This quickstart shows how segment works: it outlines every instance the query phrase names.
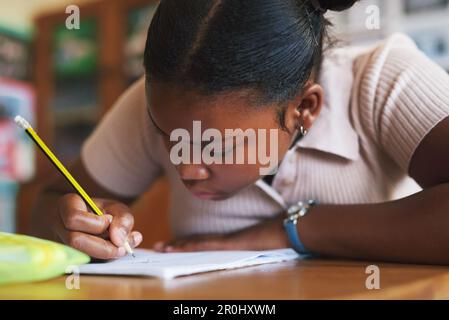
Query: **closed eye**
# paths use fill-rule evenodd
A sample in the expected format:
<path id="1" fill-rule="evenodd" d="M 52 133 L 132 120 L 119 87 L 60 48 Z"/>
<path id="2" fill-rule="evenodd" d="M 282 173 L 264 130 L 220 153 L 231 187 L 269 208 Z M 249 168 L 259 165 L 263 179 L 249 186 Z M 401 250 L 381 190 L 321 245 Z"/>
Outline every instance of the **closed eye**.
<path id="1" fill-rule="evenodd" d="M 162 136 L 169 137 L 170 137 L 170 135 L 164 132 L 155 122 L 153 118 L 149 109 L 149 107 L 147 107 L 147 113 L 149 117 L 149 118 L 153 125 L 156 129 L 157 133 Z"/>

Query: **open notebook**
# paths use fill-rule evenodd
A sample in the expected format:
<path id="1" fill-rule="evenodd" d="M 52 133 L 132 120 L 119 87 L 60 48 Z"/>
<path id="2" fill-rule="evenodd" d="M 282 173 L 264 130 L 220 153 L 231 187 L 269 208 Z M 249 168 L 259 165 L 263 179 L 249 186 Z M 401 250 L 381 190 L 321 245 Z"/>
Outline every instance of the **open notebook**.
<path id="1" fill-rule="evenodd" d="M 167 279 L 204 272 L 237 268 L 270 263 L 281 262 L 301 258 L 293 249 L 285 249 L 265 251 L 213 251 L 181 253 L 157 253 L 153 251 L 139 249 L 135 251 L 135 258 L 129 255 L 120 259 L 103 263 L 93 263 L 80 266 L 80 273 L 85 274 L 120 275 L 131 275 L 152 276 Z"/>

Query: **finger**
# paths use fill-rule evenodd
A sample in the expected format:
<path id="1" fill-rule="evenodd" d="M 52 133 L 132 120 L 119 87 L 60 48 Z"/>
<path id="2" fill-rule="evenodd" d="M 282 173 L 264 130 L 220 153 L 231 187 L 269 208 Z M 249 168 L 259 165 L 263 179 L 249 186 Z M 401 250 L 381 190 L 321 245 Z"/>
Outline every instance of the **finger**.
<path id="1" fill-rule="evenodd" d="M 99 209 L 104 213 L 106 207 L 110 206 L 117 202 L 113 200 L 101 198 L 93 198 L 93 200 Z"/>
<path id="2" fill-rule="evenodd" d="M 110 214 L 113 218 L 109 228 L 109 235 L 111 240 L 116 246 L 120 247 L 124 245 L 125 240 L 127 240 L 129 235 L 131 232 L 134 225 L 134 218 L 130 210 L 126 205 L 119 203 L 115 203 L 110 205 L 105 208 L 105 213 Z"/>
<path id="3" fill-rule="evenodd" d="M 200 239 L 196 239 L 180 241 L 172 243 L 167 244 L 164 248 L 164 252 L 181 252 L 204 251 L 225 250 L 229 247 L 226 242 L 220 239 L 216 238 L 204 238 Z"/>
<path id="4" fill-rule="evenodd" d="M 164 244 L 163 248 L 163 252 L 172 252 L 181 251 L 187 247 L 190 242 L 194 242 L 199 241 L 201 240 L 196 238 L 192 239 L 187 238 L 185 239 L 179 239 L 170 241 Z"/>
<path id="5" fill-rule="evenodd" d="M 141 233 L 137 231 L 132 231 L 128 237 L 128 242 L 131 247 L 131 248 L 135 248 L 139 246 L 142 243 L 143 237 Z"/>
<path id="6" fill-rule="evenodd" d="M 76 231 L 67 230 L 65 227 L 61 216 L 58 216 L 55 222 L 55 232 L 61 241 L 66 244 L 87 254 L 92 257 L 105 260 L 118 258 L 123 256 L 126 254 L 126 250 L 123 248 L 119 248 L 113 245 L 111 242 L 95 236 Z"/>
<path id="7" fill-rule="evenodd" d="M 164 248 L 164 252 L 185 252 L 200 251 L 204 251 L 206 246 L 206 244 L 202 241 L 190 241 L 192 242 L 177 243 L 172 245 L 168 245 Z"/>
<path id="8" fill-rule="evenodd" d="M 79 232 L 69 231 L 65 230 L 59 234 L 63 242 L 68 245 L 91 256 L 91 257 L 104 260 L 115 259 L 126 255 L 126 250 L 122 247 L 117 247 L 111 243 L 111 242 L 95 236 Z"/>
<path id="9" fill-rule="evenodd" d="M 158 252 L 167 252 L 167 249 L 171 250 L 176 247 L 178 248 L 179 247 L 180 248 L 189 240 L 185 239 L 176 239 L 178 240 L 166 241 L 168 242 L 160 241 L 154 244 L 153 249 Z"/>
<path id="10" fill-rule="evenodd" d="M 62 211 L 68 210 L 72 210 L 87 211 L 88 209 L 86 204 L 82 198 L 77 194 L 73 193 L 69 193 L 71 194 L 66 194 L 59 199 L 58 202 L 58 208 Z"/>
<path id="11" fill-rule="evenodd" d="M 105 232 L 109 226 L 111 220 L 111 216 L 98 216 L 88 212 L 88 209 L 83 199 L 78 194 L 70 193 L 72 194 L 67 194 L 60 198 L 58 202 L 58 211 L 66 228 L 75 231 L 85 232 L 93 234 L 99 234 Z"/>
<path id="12" fill-rule="evenodd" d="M 87 206 L 87 205 L 82 197 L 75 193 L 70 193 L 61 197 L 58 202 L 58 206 L 61 210 L 72 209 L 76 209 L 82 211 L 92 212 L 91 208 Z M 111 200 L 99 198 L 94 198 L 93 200 L 100 210 L 104 213 L 104 208 L 109 205 L 114 204 Z"/>
<path id="13" fill-rule="evenodd" d="M 158 252 L 164 252 L 165 243 L 166 242 L 160 241 L 156 243 L 155 243 L 153 247 L 153 251 L 154 250 Z"/>
<path id="14" fill-rule="evenodd" d="M 69 230 L 88 233 L 94 235 L 100 235 L 104 233 L 108 228 L 112 220 L 112 216 L 108 215 L 98 216 L 92 213 L 84 211 L 76 210 L 64 210 L 59 213 L 65 228 Z"/>

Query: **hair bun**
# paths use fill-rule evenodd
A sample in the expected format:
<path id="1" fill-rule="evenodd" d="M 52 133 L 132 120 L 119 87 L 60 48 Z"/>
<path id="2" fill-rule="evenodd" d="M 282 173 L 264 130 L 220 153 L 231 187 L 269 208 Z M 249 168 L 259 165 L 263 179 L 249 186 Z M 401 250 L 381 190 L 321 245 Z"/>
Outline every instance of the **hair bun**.
<path id="1" fill-rule="evenodd" d="M 323 10 L 338 11 L 343 11 L 352 7 L 358 0 L 319 0 L 317 1 L 320 5 Z"/>

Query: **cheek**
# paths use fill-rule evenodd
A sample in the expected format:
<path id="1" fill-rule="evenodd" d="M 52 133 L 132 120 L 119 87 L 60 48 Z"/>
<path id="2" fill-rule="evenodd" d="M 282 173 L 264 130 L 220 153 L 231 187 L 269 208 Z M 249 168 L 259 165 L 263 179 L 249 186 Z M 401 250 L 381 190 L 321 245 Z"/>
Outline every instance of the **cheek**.
<path id="1" fill-rule="evenodd" d="M 168 138 L 160 136 L 159 138 L 160 138 L 163 143 L 164 147 L 165 147 L 166 151 L 170 152 L 170 150 L 172 146 L 172 145 Z"/>
<path id="2" fill-rule="evenodd" d="M 280 130 L 279 132 L 278 147 L 277 149 L 279 162 L 281 162 L 283 158 L 291 146 L 293 138 L 293 136 L 286 132 Z"/>

